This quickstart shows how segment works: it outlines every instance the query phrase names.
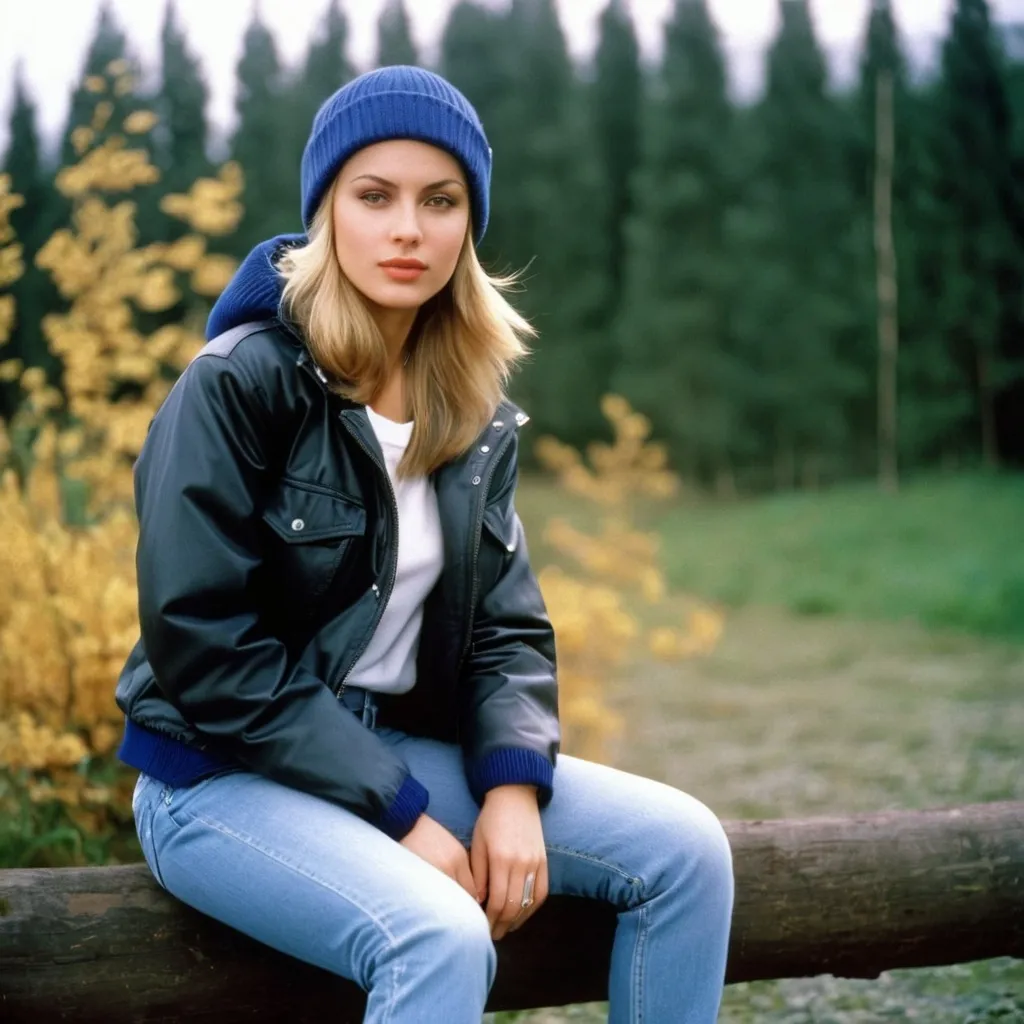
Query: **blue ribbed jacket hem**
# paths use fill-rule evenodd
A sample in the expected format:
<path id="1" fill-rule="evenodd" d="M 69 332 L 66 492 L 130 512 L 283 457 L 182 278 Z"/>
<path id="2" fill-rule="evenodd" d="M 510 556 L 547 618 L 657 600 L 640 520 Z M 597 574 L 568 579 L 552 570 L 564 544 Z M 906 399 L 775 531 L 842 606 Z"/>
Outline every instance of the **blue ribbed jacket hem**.
<path id="1" fill-rule="evenodd" d="M 501 785 L 512 784 L 533 785 L 537 787 L 539 807 L 545 807 L 552 797 L 554 769 L 549 760 L 536 752 L 525 748 L 500 748 L 482 758 L 467 762 L 467 780 L 473 797 L 480 804 L 488 791 Z"/>
<path id="2" fill-rule="evenodd" d="M 231 762 L 207 753 L 167 735 L 149 729 L 136 723 L 130 719 L 126 719 L 125 732 L 116 756 L 124 763 L 166 784 L 176 787 L 188 786 L 215 772 L 231 766 Z"/>
<path id="3" fill-rule="evenodd" d="M 236 765 L 169 736 L 144 727 L 127 718 L 125 732 L 117 756 L 122 762 L 168 785 L 175 787 L 187 787 L 217 772 Z M 374 824 L 392 838 L 399 840 L 405 836 L 428 806 L 429 794 L 425 787 L 410 775 L 404 781 L 391 804 Z"/>
<path id="4" fill-rule="evenodd" d="M 379 829 L 395 840 L 401 840 L 412 828 L 420 816 L 427 808 L 429 801 L 429 794 L 425 787 L 409 774 L 399 789 L 394 799 L 377 823 Z"/>

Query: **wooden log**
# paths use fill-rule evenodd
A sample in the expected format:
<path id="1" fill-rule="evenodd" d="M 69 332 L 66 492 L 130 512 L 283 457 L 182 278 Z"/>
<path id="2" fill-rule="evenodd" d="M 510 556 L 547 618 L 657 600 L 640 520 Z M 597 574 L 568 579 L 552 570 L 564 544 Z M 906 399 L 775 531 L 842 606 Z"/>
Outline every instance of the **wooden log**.
<path id="1" fill-rule="evenodd" d="M 923 812 L 895 812 L 846 817 L 725 823 L 734 851 L 737 891 L 728 981 L 826 974 L 872 978 L 885 969 L 947 964 L 1006 955 L 1024 957 L 1024 803 L 997 803 Z M 0 1019 L 11 1024 L 56 1020 L 108 1024 L 188 1020 L 219 1022 L 361 1020 L 363 997 L 355 985 L 269 949 L 187 908 L 158 888 L 144 864 L 101 868 L 0 870 Z M 528 926 L 499 944 L 499 971 L 490 1006 L 493 1010 L 559 1005 L 604 999 L 615 916 L 608 906 L 585 900 L 553 897 Z"/>

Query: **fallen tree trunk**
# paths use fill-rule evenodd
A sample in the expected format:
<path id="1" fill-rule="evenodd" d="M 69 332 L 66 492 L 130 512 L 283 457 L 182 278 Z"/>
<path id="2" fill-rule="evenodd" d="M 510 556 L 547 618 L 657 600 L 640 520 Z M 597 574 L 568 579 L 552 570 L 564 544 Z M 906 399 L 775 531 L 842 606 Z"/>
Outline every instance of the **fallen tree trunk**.
<path id="1" fill-rule="evenodd" d="M 734 849 L 737 890 L 728 981 L 828 974 L 872 978 L 885 969 L 946 964 L 1000 956 L 1024 956 L 1024 803 L 996 803 L 925 812 L 892 812 L 848 817 L 725 823 Z M 363 997 L 353 984 L 268 949 L 180 904 L 157 886 L 144 865 L 97 868 L 0 870 L 0 1019 L 13 1024 L 58 1020 L 104 1024 L 188 1020 L 219 1022 L 361 1020 Z M 585 900 L 553 897 L 528 926 L 499 944 L 499 971 L 490 1008 L 525 1008 L 604 999 L 615 917 L 609 907 Z"/>

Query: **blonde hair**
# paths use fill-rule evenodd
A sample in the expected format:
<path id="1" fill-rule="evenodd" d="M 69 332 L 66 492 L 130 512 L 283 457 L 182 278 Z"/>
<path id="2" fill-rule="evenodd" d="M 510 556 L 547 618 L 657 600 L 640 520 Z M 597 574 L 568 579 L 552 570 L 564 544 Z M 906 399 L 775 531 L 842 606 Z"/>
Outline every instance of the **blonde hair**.
<path id="1" fill-rule="evenodd" d="M 505 386 L 517 362 L 529 352 L 523 339 L 534 336 L 534 329 L 501 294 L 516 284 L 516 276 L 491 276 L 480 265 L 473 243 L 471 224 L 451 279 L 440 292 L 421 307 L 407 342 L 406 396 L 414 426 L 411 441 L 398 468 L 401 476 L 425 475 L 467 450 L 485 427 L 505 394 Z M 327 375 L 332 390 L 357 403 L 370 404 L 387 382 L 388 362 L 385 342 L 360 293 L 344 274 L 336 258 L 333 207 L 335 185 L 331 186 L 318 208 L 308 234 L 308 245 L 288 250 L 277 263 L 285 282 L 281 303 L 286 316 L 300 327 L 313 359 Z"/>

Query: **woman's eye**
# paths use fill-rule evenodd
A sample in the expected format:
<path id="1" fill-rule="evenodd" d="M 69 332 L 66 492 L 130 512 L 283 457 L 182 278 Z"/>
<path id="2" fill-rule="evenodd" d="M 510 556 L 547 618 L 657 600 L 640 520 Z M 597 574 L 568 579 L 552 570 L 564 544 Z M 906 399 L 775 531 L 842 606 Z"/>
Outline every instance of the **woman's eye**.
<path id="1" fill-rule="evenodd" d="M 428 205 L 433 205 L 443 207 L 452 207 L 456 205 L 455 200 L 450 196 L 442 194 L 432 196 L 428 201 Z"/>
<path id="2" fill-rule="evenodd" d="M 385 201 L 386 197 L 383 193 L 377 192 L 367 192 L 362 195 L 361 199 L 371 205 L 379 205 L 378 201 Z"/>

